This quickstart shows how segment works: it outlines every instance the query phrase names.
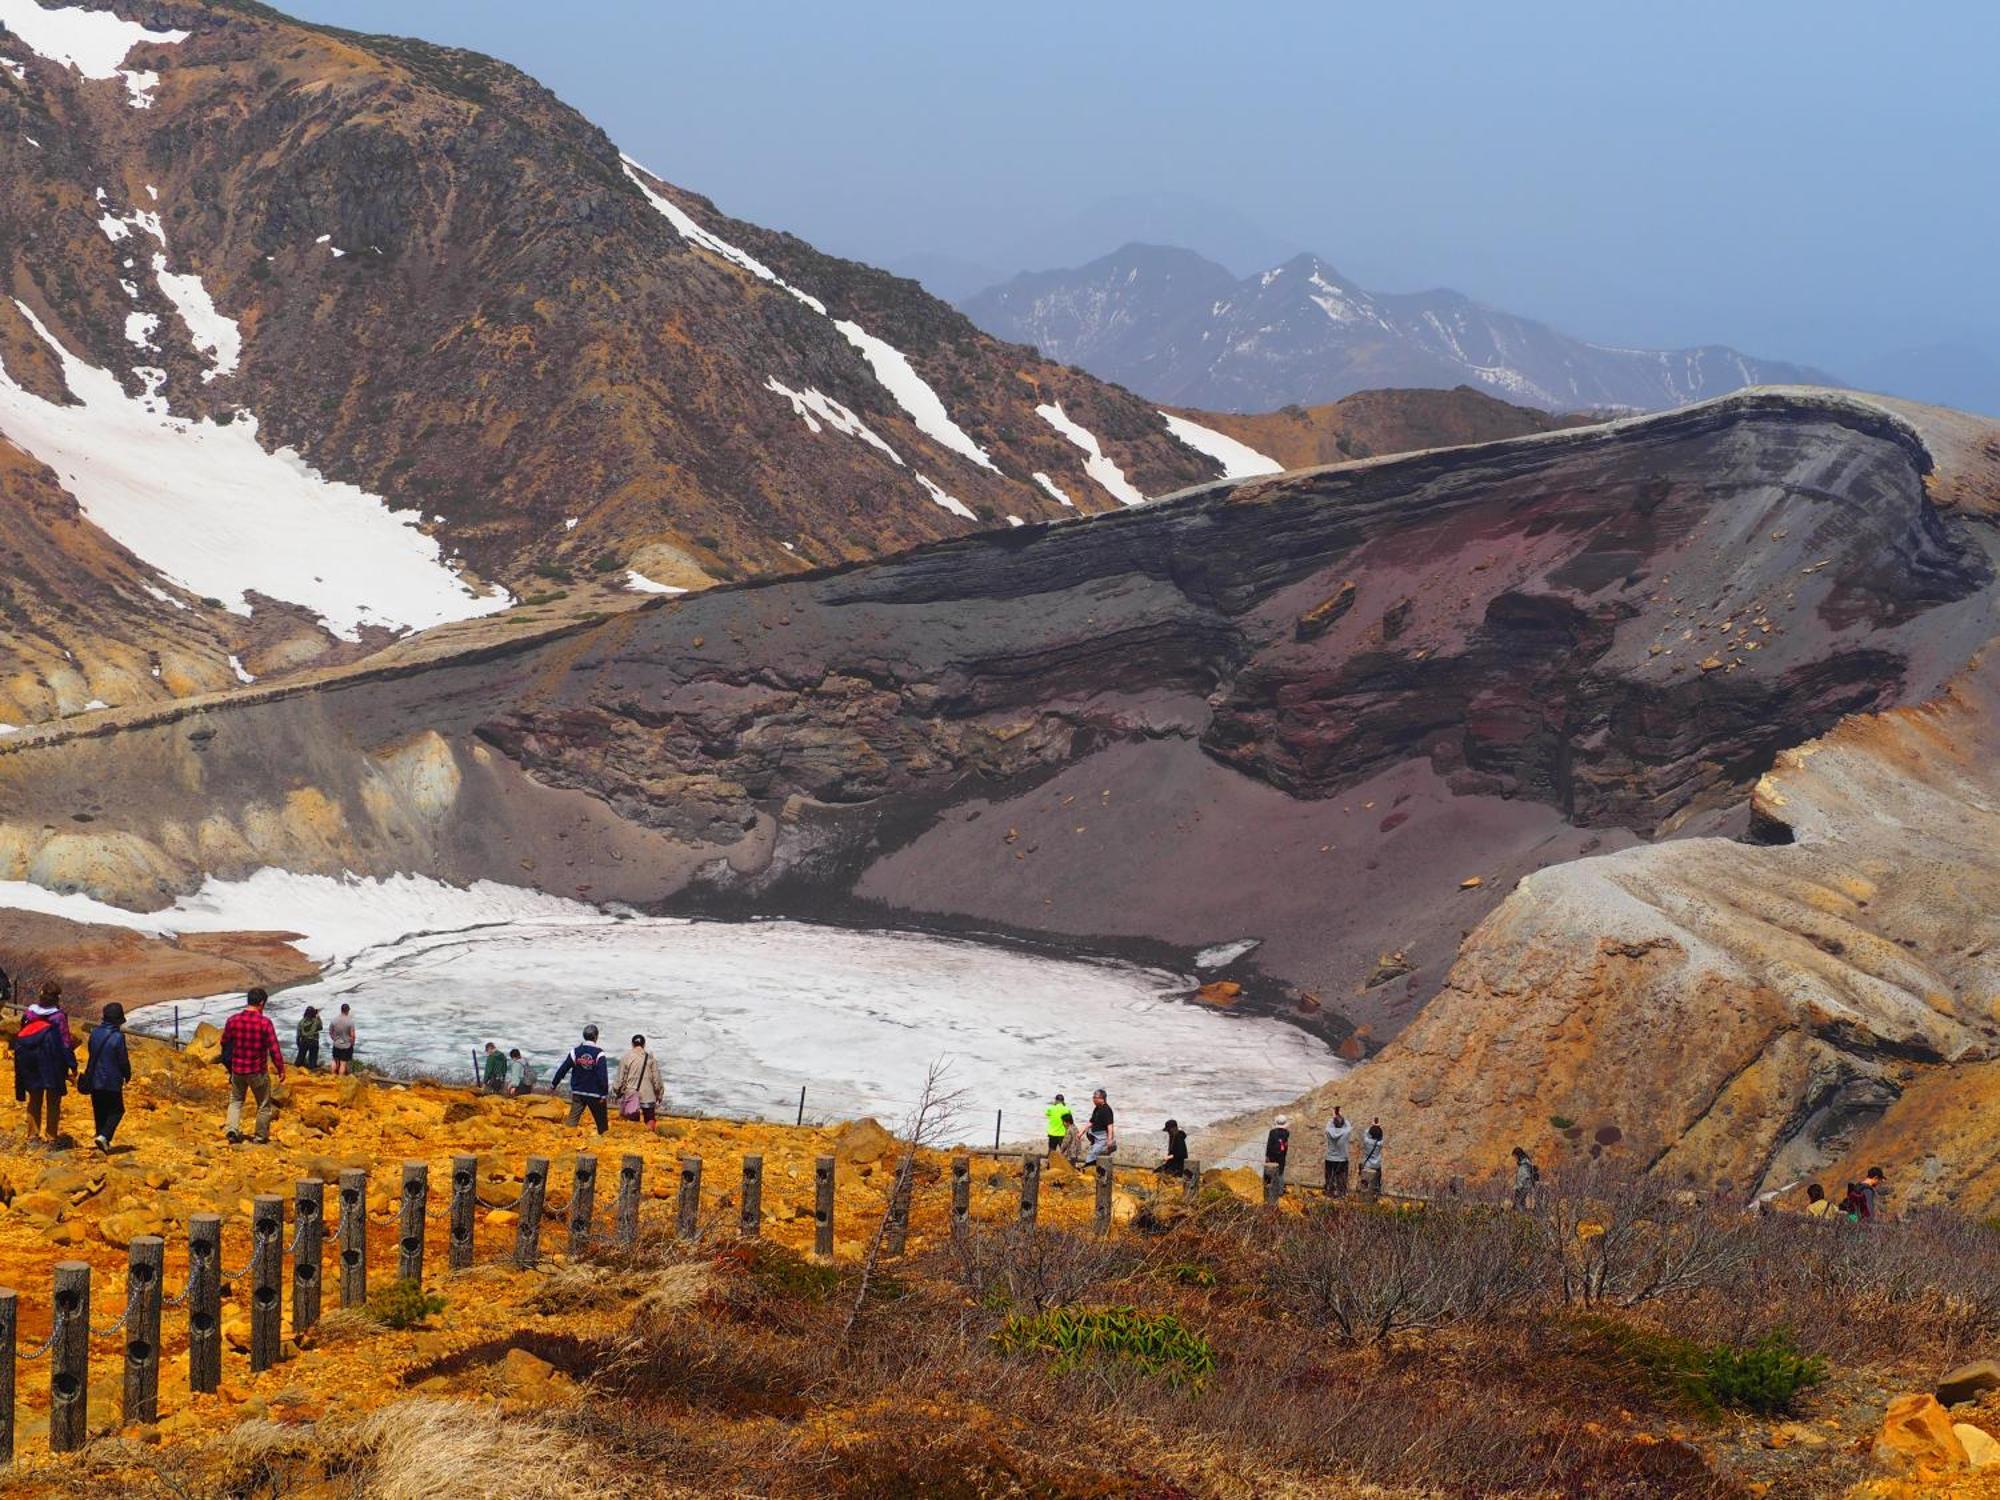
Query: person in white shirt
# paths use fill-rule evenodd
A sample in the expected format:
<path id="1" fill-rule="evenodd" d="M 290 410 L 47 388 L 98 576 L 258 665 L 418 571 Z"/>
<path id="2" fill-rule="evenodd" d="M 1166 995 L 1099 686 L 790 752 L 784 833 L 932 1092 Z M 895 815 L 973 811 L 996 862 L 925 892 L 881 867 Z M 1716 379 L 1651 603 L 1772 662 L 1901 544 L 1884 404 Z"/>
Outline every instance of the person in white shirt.
<path id="1" fill-rule="evenodd" d="M 1326 1143 L 1324 1165 L 1324 1190 L 1328 1196 L 1344 1196 L 1348 1193 L 1350 1158 L 1350 1142 L 1354 1129 L 1336 1104 L 1331 1118 L 1325 1127 Z"/>

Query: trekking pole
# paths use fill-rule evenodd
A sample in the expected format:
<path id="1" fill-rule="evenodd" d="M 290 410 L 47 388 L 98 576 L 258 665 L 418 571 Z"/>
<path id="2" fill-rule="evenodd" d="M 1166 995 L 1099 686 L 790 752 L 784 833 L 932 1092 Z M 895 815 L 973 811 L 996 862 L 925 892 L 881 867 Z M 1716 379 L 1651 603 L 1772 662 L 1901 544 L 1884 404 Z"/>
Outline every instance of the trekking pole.
<path id="1" fill-rule="evenodd" d="M 800 1092 L 796 1125 L 802 1128 L 806 1094 L 806 1085 L 802 1084 Z"/>

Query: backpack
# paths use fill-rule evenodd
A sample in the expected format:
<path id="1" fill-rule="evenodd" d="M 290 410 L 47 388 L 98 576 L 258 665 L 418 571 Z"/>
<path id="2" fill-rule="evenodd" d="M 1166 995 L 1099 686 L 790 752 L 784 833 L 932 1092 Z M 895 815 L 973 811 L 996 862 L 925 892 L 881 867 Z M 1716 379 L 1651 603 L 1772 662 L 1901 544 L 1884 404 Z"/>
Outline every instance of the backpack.
<path id="1" fill-rule="evenodd" d="M 1538 1165 L 1532 1162 L 1528 1162 L 1529 1181 L 1537 1185 L 1541 1179 L 1541 1174 Z"/>

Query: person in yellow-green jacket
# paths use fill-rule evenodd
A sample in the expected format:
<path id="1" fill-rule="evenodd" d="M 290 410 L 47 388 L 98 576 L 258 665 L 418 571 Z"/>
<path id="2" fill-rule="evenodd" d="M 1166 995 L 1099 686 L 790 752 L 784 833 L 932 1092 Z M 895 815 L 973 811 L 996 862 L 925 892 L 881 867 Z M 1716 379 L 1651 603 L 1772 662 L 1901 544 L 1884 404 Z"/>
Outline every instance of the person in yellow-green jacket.
<path id="1" fill-rule="evenodd" d="M 1045 1119 L 1048 1142 L 1048 1156 L 1051 1161 L 1064 1150 L 1065 1143 L 1075 1127 L 1074 1115 L 1061 1092 L 1054 1094 L 1052 1102 L 1045 1106 Z"/>

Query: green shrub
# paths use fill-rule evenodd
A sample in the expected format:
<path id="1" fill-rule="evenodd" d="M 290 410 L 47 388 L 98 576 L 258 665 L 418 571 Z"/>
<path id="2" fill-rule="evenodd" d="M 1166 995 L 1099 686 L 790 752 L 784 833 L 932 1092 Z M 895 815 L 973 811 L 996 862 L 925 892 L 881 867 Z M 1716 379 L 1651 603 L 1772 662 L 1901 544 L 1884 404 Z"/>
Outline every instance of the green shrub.
<path id="1" fill-rule="evenodd" d="M 419 1282 L 407 1279 L 401 1279 L 379 1289 L 369 1297 L 367 1310 L 377 1323 L 392 1329 L 405 1329 L 417 1326 L 444 1309 L 447 1300 L 441 1295 L 425 1292 Z"/>
<path id="2" fill-rule="evenodd" d="M 611 554 L 602 554 L 592 561 L 591 567 L 594 572 L 602 574 L 618 570 L 623 565 L 619 558 Z"/>
<path id="3" fill-rule="evenodd" d="M 1567 1131 L 1575 1127 L 1576 1121 L 1569 1117 L 1561 1115 L 1551 1115 L 1549 1122 L 1553 1128 L 1559 1131 Z"/>
<path id="4" fill-rule="evenodd" d="M 1163 1375 L 1174 1384 L 1201 1384 L 1216 1367 L 1216 1357 L 1211 1343 L 1170 1315 L 1149 1316 L 1129 1307 L 1060 1307 L 1037 1315 L 1011 1317 L 993 1336 L 994 1344 L 1004 1353 L 1034 1352 L 1052 1356 L 1056 1370 L 1077 1369 L 1094 1355 L 1136 1364 L 1148 1374 Z"/>
<path id="5" fill-rule="evenodd" d="M 1771 1416 L 1789 1410 L 1800 1391 L 1827 1378 L 1826 1361 L 1799 1353 L 1788 1331 L 1772 1330 L 1746 1346 L 1723 1341 L 1703 1343 L 1601 1317 L 1582 1320 L 1587 1333 L 1616 1355 L 1628 1359 L 1693 1406 L 1712 1415 L 1727 1407 Z"/>
<path id="6" fill-rule="evenodd" d="M 1166 1279 L 1181 1285 L 1205 1289 L 1212 1288 L 1218 1283 L 1215 1274 L 1209 1267 L 1196 1263 L 1189 1262 L 1172 1264 L 1163 1268 L 1160 1274 Z"/>

